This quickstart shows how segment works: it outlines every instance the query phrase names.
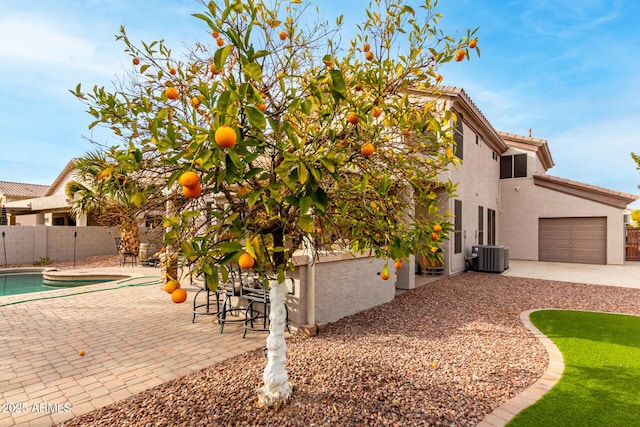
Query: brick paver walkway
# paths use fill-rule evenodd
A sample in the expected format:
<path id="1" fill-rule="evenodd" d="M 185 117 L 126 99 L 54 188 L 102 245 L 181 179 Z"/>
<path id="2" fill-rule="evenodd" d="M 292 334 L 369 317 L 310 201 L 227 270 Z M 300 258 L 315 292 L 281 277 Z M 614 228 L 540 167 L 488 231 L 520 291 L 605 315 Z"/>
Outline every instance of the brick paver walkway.
<path id="1" fill-rule="evenodd" d="M 200 316 L 192 323 L 191 304 L 195 290 L 186 286 L 190 298 L 183 304 L 174 304 L 159 284 L 140 286 L 118 286 L 105 284 L 54 292 L 48 295 L 75 294 L 52 299 L 38 300 L 6 305 L 18 297 L 0 297 L 0 415 L 0 426 L 48 426 L 107 405 L 170 380 L 183 376 L 244 352 L 264 346 L 266 335 L 254 333 L 242 340 L 242 324 L 230 324 L 221 335 L 211 316 Z"/>

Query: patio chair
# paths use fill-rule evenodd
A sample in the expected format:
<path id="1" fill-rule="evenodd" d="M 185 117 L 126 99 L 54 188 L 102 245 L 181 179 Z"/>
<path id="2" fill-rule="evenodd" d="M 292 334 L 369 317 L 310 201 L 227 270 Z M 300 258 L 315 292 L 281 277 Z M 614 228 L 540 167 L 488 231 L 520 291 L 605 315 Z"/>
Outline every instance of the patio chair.
<path id="1" fill-rule="evenodd" d="M 245 311 L 244 328 L 243 338 L 245 338 L 248 331 L 269 332 L 270 301 L 269 292 L 267 288 L 268 278 L 262 281 L 256 280 L 241 288 L 242 292 L 242 297 L 248 301 L 248 304 Z M 290 333 L 288 312 L 288 308 L 285 303 L 286 317 L 286 330 Z M 293 293 L 295 293 L 295 283 L 294 279 L 290 278 Z"/>
<path id="2" fill-rule="evenodd" d="M 212 290 L 207 281 L 207 275 L 203 273 L 203 275 L 198 277 L 200 282 L 201 279 L 202 283 L 194 283 L 192 280 L 192 285 L 199 288 L 194 297 L 193 304 L 193 316 L 192 323 L 195 323 L 196 316 L 201 315 L 213 315 L 218 316 L 220 312 L 220 298 L 222 291 L 219 286 L 216 290 Z M 212 306 L 213 302 L 212 297 L 215 297 L 215 312 Z M 204 297 L 204 301 L 202 301 L 202 297 L 198 302 L 198 297 L 202 295 Z"/>
<path id="3" fill-rule="evenodd" d="M 117 250 L 120 255 L 120 265 L 121 267 L 126 265 L 128 259 L 130 260 L 132 268 L 137 264 L 137 260 L 138 254 L 129 250 L 126 246 L 124 246 L 121 238 L 117 237 L 115 240 Z"/>
<path id="4" fill-rule="evenodd" d="M 225 324 L 228 323 L 235 323 L 244 321 L 240 314 L 245 310 L 241 305 L 241 291 L 242 285 L 239 266 L 238 268 L 230 268 L 228 280 L 218 285 L 218 292 L 225 297 L 224 298 L 222 306 L 220 310 L 218 310 L 218 322 L 220 325 L 220 333 L 223 333 Z M 230 319 L 228 316 L 234 317 Z"/>

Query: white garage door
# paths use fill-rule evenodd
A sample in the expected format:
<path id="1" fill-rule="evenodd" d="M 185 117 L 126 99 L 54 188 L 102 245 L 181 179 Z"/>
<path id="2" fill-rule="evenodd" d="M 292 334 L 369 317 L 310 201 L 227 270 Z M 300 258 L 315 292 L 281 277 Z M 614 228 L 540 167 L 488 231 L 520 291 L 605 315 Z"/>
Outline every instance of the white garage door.
<path id="1" fill-rule="evenodd" d="M 596 264 L 606 264 L 606 242 L 607 238 L 606 217 L 576 217 L 572 218 L 539 218 L 539 261 Z"/>

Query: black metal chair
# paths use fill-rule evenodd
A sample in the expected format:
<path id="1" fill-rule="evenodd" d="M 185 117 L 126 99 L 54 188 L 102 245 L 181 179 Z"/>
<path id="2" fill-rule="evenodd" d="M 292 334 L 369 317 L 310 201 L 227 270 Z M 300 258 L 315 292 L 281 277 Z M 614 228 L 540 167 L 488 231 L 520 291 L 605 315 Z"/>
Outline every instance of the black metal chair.
<path id="1" fill-rule="evenodd" d="M 137 264 L 137 260 L 138 254 L 129 250 L 128 248 L 124 246 L 121 238 L 116 236 L 115 241 L 117 250 L 120 255 L 120 267 L 126 265 L 128 259 L 130 259 L 131 265 L 132 267 Z"/>
<path id="2" fill-rule="evenodd" d="M 220 325 L 220 333 L 223 333 L 224 327 L 226 323 L 235 323 L 244 321 L 242 314 L 244 308 L 240 306 L 242 293 L 242 285 L 239 268 L 230 268 L 229 273 L 228 280 L 223 282 L 218 285 L 218 292 L 224 296 L 222 307 L 218 312 L 218 322 Z M 230 319 L 227 317 L 229 316 L 234 317 Z M 234 298 L 236 299 L 235 306 L 234 303 Z"/>
<path id="3" fill-rule="evenodd" d="M 247 331 L 269 332 L 270 299 L 268 287 L 268 279 L 260 280 L 256 279 L 241 288 L 242 294 L 242 298 L 248 301 L 245 313 L 243 338 L 245 338 Z M 285 303 L 286 319 L 286 330 L 290 333 L 288 312 L 288 308 Z M 292 285 L 293 293 L 295 293 L 295 281 L 290 277 Z M 261 322 L 261 326 L 255 324 Z"/>
<path id="4" fill-rule="evenodd" d="M 202 280 L 202 283 L 191 283 L 199 288 L 194 297 L 193 304 L 193 316 L 192 323 L 195 323 L 196 316 L 201 315 L 213 315 L 218 316 L 220 312 L 220 298 L 221 292 L 220 288 L 212 290 L 207 280 L 207 275 L 203 273 L 203 275 L 198 277 L 198 280 Z M 212 308 L 213 301 L 211 297 L 215 297 L 215 312 Z M 204 296 L 204 300 L 197 301 L 200 295 Z"/>

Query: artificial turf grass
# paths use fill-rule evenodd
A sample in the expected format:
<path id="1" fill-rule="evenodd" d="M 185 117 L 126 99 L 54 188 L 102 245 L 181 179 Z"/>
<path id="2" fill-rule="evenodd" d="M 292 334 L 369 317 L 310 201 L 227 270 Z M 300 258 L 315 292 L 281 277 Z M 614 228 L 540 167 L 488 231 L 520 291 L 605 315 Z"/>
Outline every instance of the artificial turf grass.
<path id="1" fill-rule="evenodd" d="M 533 312 L 530 316 L 532 323 L 543 333 L 553 341 L 563 355 L 565 367 L 560 381 L 537 402 L 514 417 L 507 426 L 631 426 L 640 425 L 640 317 L 623 315 L 574 311 L 546 310 Z"/>

